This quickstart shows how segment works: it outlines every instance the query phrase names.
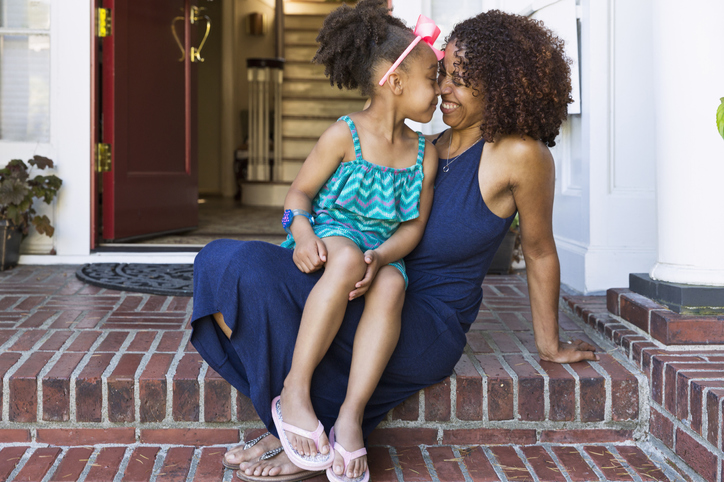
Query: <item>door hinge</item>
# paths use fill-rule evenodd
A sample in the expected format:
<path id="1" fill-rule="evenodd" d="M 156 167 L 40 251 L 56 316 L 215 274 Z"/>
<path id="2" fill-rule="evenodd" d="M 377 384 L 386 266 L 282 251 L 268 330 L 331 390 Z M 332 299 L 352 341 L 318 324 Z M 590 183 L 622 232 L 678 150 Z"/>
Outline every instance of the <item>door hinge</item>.
<path id="1" fill-rule="evenodd" d="M 97 8 L 97 12 L 96 19 L 97 20 L 96 29 L 97 37 L 103 38 L 111 35 L 112 29 L 112 17 L 110 9 L 102 8 Z"/>
<path id="2" fill-rule="evenodd" d="M 99 173 L 110 172 L 112 167 L 111 148 L 111 144 L 99 143 L 96 146 L 96 171 Z"/>

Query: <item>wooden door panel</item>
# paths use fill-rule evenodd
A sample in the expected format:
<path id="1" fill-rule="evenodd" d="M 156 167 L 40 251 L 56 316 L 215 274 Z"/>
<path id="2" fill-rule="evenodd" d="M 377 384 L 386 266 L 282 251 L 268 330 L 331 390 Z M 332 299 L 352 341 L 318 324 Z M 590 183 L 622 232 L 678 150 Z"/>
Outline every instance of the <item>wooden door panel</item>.
<path id="1" fill-rule="evenodd" d="M 195 122 L 196 112 L 195 66 L 188 57 L 194 29 L 189 22 L 191 0 L 104 0 L 104 8 L 111 8 L 113 19 L 112 35 L 103 40 L 103 140 L 112 146 L 112 171 L 103 174 L 103 239 L 119 240 L 193 228 L 197 225 L 198 193 L 197 183 Z M 177 35 L 183 51 L 176 42 L 171 30 L 174 18 Z"/>

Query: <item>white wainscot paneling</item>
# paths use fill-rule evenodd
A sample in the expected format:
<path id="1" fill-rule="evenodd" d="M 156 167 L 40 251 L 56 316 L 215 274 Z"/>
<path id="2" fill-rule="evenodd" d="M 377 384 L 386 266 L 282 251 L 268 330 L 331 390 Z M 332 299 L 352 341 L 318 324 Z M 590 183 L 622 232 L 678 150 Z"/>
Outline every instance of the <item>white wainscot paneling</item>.
<path id="1" fill-rule="evenodd" d="M 626 0 L 612 0 L 614 15 L 612 42 L 612 78 L 613 82 L 612 101 L 612 154 L 609 184 L 611 192 L 618 194 L 640 194 L 646 197 L 653 194 L 655 187 L 655 119 L 654 88 L 653 41 L 651 11 L 651 0 L 640 0 L 633 2 Z"/>

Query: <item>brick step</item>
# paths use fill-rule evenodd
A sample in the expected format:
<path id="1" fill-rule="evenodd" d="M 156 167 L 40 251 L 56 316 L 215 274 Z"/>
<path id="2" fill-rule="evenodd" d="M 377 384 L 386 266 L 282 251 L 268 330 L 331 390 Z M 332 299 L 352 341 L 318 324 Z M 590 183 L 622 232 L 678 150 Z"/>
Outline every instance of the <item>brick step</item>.
<path id="1" fill-rule="evenodd" d="M 134 429 L 135 441 L 143 441 L 145 431 L 216 428 L 230 430 L 260 426 L 248 399 L 234 390 L 203 362 L 189 342 L 190 299 L 111 291 L 85 285 L 72 278 L 46 295 L 3 295 L 0 302 L 8 316 L 0 328 L 0 371 L 3 381 L 1 430 L 30 430 L 30 441 L 38 441 L 39 430 L 100 429 Z M 525 282 L 520 276 L 490 276 L 484 285 L 485 300 L 468 335 L 468 345 L 451 378 L 416 394 L 391 412 L 381 427 L 391 429 L 411 428 L 434 431 L 440 442 L 482 443 L 489 434 L 512 431 L 524 437 L 520 443 L 547 442 L 556 429 L 568 440 L 587 442 L 599 431 L 616 442 L 641 437 L 646 425 L 646 384 L 618 358 L 601 350 L 600 362 L 559 365 L 540 361 L 536 354 Z M 561 312 L 560 324 L 565 337 L 590 340 L 573 320 Z"/>
<path id="2" fill-rule="evenodd" d="M 719 466 L 724 466 L 724 347 L 687 340 L 703 340 L 709 333 L 712 341 L 721 333 L 717 326 L 721 321 L 722 316 L 679 315 L 652 301 L 627 289 L 609 289 L 606 296 L 568 296 L 564 298 L 571 310 L 594 330 L 617 345 L 621 353 L 643 372 L 649 389 L 650 434 L 680 456 L 706 481 L 718 481 Z"/>
<path id="3" fill-rule="evenodd" d="M 508 481 L 582 481 L 586 480 L 607 481 L 684 481 L 686 475 L 676 466 L 668 463 L 656 449 L 648 445 L 591 443 L 583 445 L 546 444 L 530 445 L 467 446 L 451 445 L 374 445 L 369 448 L 370 476 L 376 482 L 422 481 L 459 482 L 470 480 L 477 482 Z M 108 481 L 112 480 L 165 482 L 176 481 L 211 482 L 238 480 L 232 471 L 222 468 L 223 453 L 234 445 L 194 446 L 146 444 L 124 444 L 85 446 L 43 446 L 37 445 L 0 446 L 0 480 L 15 481 Z M 323 475 L 308 480 L 314 482 L 323 482 L 328 479 Z"/>

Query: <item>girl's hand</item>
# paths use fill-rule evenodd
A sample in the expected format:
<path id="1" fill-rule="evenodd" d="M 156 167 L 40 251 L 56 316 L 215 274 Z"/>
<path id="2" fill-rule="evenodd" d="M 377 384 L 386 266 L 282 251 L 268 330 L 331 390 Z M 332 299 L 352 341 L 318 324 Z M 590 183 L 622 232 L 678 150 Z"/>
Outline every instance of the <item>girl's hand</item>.
<path id="1" fill-rule="evenodd" d="M 380 268 L 380 262 L 379 255 L 373 250 L 369 250 L 364 253 L 364 259 L 367 266 L 363 279 L 355 284 L 355 288 L 349 295 L 349 301 L 364 295 L 369 288 L 378 271 Z"/>
<path id="2" fill-rule="evenodd" d="M 311 235 L 303 237 L 297 241 L 294 249 L 293 258 L 295 264 L 299 270 L 305 273 L 311 273 L 316 271 L 323 267 L 327 259 L 327 251 L 326 246 L 322 240 L 315 235 Z"/>

